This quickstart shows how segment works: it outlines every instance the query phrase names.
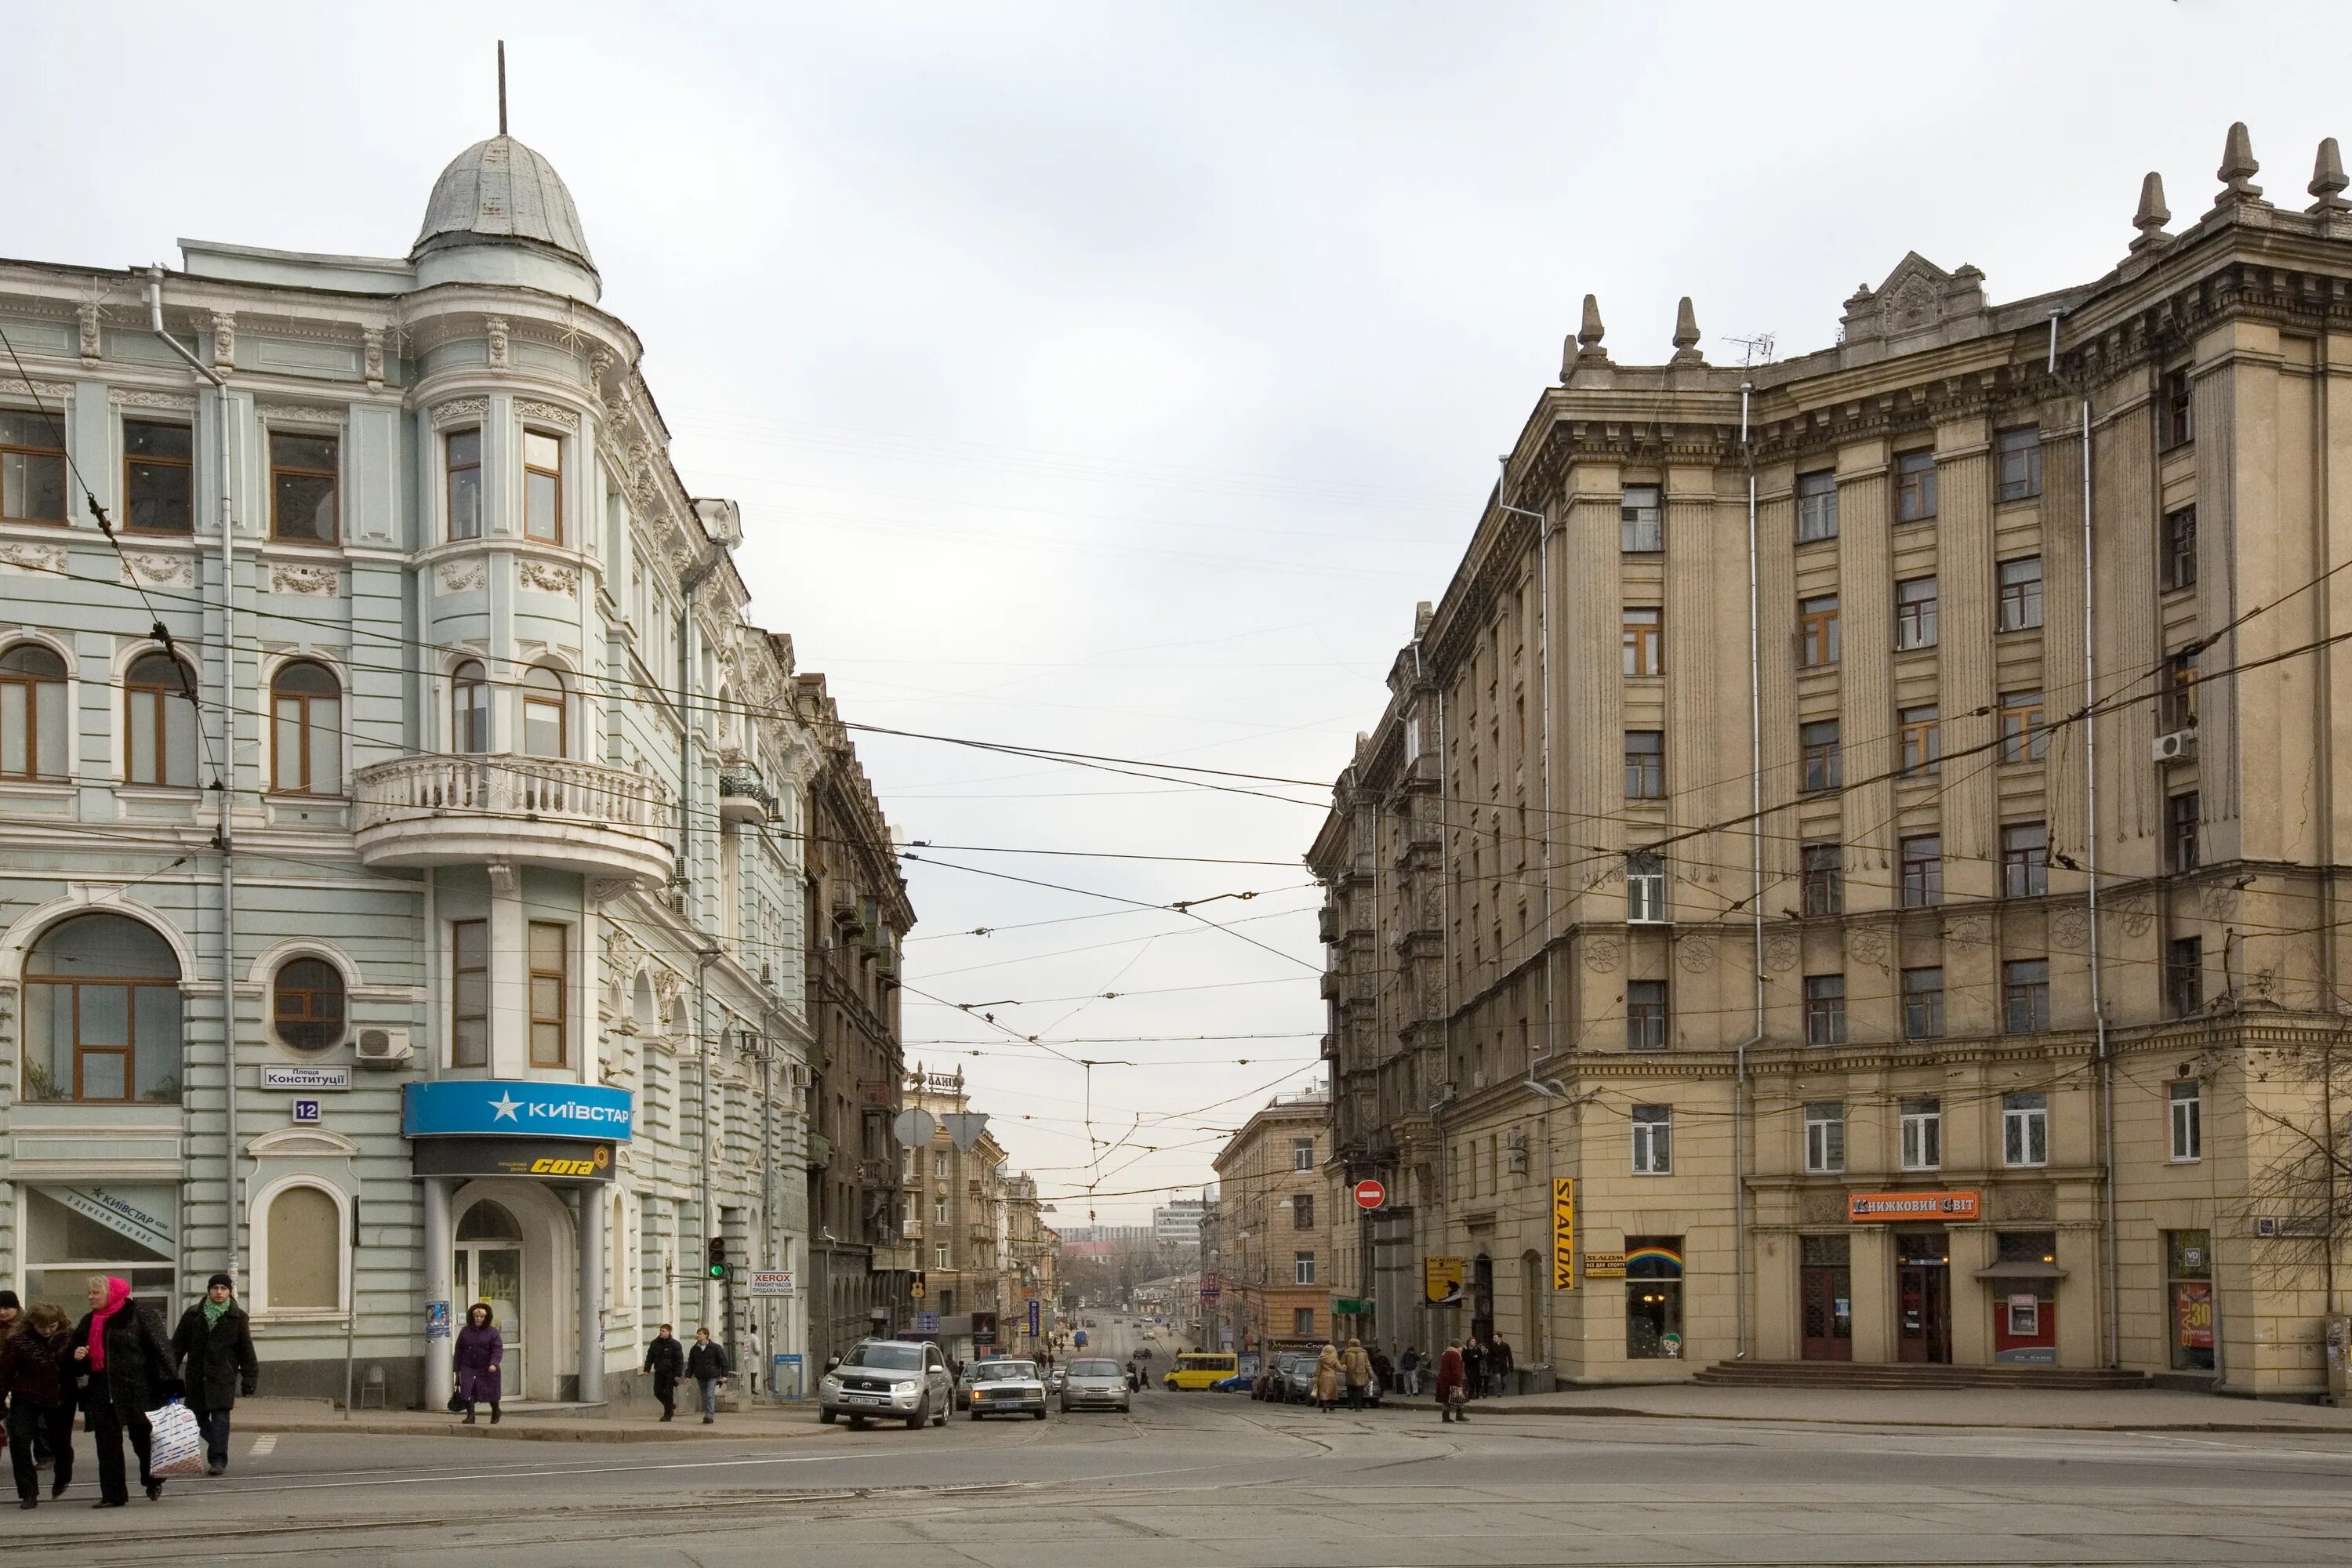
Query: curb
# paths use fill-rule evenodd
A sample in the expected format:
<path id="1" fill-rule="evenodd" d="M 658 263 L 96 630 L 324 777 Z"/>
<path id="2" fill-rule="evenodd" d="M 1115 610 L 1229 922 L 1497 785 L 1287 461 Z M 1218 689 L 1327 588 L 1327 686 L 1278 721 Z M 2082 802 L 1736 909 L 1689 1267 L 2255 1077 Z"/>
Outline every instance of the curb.
<path id="1" fill-rule="evenodd" d="M 448 1437 L 582 1443 L 691 1442 L 760 1437 L 787 1440 L 818 1436 L 821 1426 L 716 1426 L 708 1433 L 698 1430 L 661 1430 L 658 1422 L 647 1427 L 614 1424 L 609 1430 L 582 1426 L 561 1427 L 534 1426 L 520 1421 L 472 1426 L 360 1420 L 258 1417 L 236 1420 L 235 1429 L 238 1434 L 312 1435 L 351 1435 Z"/>
<path id="2" fill-rule="evenodd" d="M 1552 1406 L 1486 1411 L 1486 1419 L 1517 1416 L 1625 1418 L 1870 1427 L 1893 1426 L 1960 1430 L 2043 1430 L 2104 1432 L 2171 1432 L 2352 1436 L 2352 1428 L 2242 1422 L 2096 1422 L 2039 1420 L 2012 1421 L 1929 1419 L 1892 1415 L 1884 1417 L 1675 1412 L 1594 1405 L 1569 1407 Z M 1435 1413 L 1438 1407 L 1433 1404 L 1397 1404 L 1392 1408 Z"/>

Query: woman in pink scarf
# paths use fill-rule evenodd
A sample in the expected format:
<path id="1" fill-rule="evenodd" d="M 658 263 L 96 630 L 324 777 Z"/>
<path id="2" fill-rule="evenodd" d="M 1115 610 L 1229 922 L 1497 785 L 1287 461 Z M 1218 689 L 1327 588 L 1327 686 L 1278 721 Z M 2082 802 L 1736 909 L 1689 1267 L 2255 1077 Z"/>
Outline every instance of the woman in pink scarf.
<path id="1" fill-rule="evenodd" d="M 95 1508 L 125 1506 L 129 1493 L 121 1441 L 127 1432 L 139 1462 L 142 1485 L 151 1501 L 160 1500 L 163 1483 L 152 1473 L 152 1432 L 146 1415 L 181 1393 L 173 1359 L 159 1330 L 131 1296 L 130 1283 L 118 1277 L 94 1276 L 89 1279 L 89 1313 L 77 1325 L 69 1341 L 82 1377 L 85 1421 L 98 1452 L 101 1497 Z"/>

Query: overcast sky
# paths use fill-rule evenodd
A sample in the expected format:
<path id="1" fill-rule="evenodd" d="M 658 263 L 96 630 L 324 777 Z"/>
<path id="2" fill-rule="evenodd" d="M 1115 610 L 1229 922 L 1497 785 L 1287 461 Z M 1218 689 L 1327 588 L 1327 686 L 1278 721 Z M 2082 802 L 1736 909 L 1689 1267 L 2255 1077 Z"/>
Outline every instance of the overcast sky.
<path id="1" fill-rule="evenodd" d="M 1593 291 L 1621 363 L 1664 359 L 1678 295 L 1693 295 L 1709 358 L 1736 359 L 1727 336 L 1772 331 L 1787 355 L 1831 343 L 1843 299 L 1915 249 L 1946 268 L 1974 262 L 1998 301 L 2095 278 L 2123 256 L 2142 174 L 2161 170 L 2179 226 L 2210 206 L 2226 125 L 2247 119 L 2270 199 L 2300 208 L 2319 137 L 2340 133 L 2352 10 L 2167 0 L 2017 5 L 744 5 L 68 6 L 0 0 L 13 68 L 0 113 L 9 204 L 0 254 L 107 266 L 176 259 L 176 236 L 330 252 L 404 255 L 438 169 L 495 127 L 494 40 L 508 39 L 512 129 L 568 180 L 614 310 L 637 329 L 688 488 L 743 501 L 755 615 L 827 675 L 849 718 L 896 728 L 1328 781 L 1380 710 L 1386 664 L 1457 560 L 1485 490 Z M 1311 886 L 1298 863 L 1321 808 L 1157 783 L 908 740 L 866 737 L 860 748 L 891 818 L 913 838 L 1031 853 L 954 851 L 908 869 L 921 921 L 908 952 L 914 989 L 994 1014 L 998 1026 L 908 994 L 908 1060 L 965 1068 L 1016 1162 L 1035 1171 L 1063 1225 L 1140 1219 L 1156 1200 L 1206 1180 L 1219 1131 L 1312 1079 L 1321 1019 Z M 1237 935 L 1088 894 L 1151 904 L 1251 891 L 1201 909 Z M 1039 855 L 1048 848 L 1271 862 L 1225 865 Z M 1109 1063 L 1092 1071 L 1007 1040 L 1004 1030 Z"/>

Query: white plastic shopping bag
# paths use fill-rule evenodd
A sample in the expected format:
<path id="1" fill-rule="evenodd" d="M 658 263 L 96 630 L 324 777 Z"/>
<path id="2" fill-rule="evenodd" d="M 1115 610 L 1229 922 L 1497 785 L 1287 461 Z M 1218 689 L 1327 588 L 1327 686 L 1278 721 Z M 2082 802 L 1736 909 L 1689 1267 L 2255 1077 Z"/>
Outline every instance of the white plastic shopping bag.
<path id="1" fill-rule="evenodd" d="M 195 1415 L 177 1398 L 147 1415 L 152 1430 L 151 1473 L 157 1477 L 201 1475 L 205 1469 L 204 1441 Z"/>

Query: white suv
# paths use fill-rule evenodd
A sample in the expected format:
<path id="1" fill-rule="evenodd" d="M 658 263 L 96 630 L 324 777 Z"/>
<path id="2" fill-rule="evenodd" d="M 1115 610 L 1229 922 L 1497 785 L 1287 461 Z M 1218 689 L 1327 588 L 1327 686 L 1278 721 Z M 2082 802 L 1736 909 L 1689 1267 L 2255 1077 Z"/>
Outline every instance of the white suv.
<path id="1" fill-rule="evenodd" d="M 926 1425 L 944 1426 L 954 1401 L 954 1381 L 940 1349 L 932 1343 L 869 1338 L 853 1346 L 846 1354 L 830 1363 L 818 1387 L 821 1420 L 828 1425 L 845 1415 L 852 1429 L 861 1429 L 868 1419 L 902 1419 L 910 1429 Z"/>

